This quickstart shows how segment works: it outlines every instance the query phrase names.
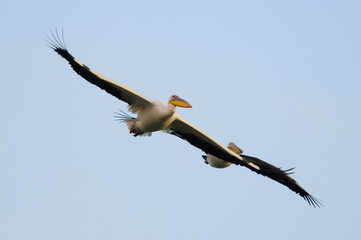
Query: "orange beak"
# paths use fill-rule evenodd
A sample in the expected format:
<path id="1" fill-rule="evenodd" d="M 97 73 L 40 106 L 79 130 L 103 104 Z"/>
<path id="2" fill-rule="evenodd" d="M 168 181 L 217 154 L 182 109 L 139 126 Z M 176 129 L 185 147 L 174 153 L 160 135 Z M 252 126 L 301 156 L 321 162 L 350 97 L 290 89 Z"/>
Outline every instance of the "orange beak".
<path id="1" fill-rule="evenodd" d="M 176 95 L 174 95 L 170 97 L 169 104 L 171 104 L 175 106 L 186 108 L 192 108 L 192 105 L 190 104 L 185 100 L 181 98 Z"/>

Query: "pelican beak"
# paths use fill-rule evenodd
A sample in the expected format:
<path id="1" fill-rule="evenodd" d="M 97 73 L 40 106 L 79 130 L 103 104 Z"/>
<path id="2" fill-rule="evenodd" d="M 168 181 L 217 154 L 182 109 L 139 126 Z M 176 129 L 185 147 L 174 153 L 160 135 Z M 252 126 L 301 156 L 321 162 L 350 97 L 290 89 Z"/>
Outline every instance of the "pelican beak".
<path id="1" fill-rule="evenodd" d="M 243 150 L 238 147 L 237 145 L 232 142 L 230 142 L 227 147 L 229 149 L 239 155 L 243 153 Z"/>
<path id="2" fill-rule="evenodd" d="M 170 97 L 169 104 L 171 104 L 175 106 L 186 108 L 192 108 L 192 105 L 190 104 L 185 100 L 175 95 L 174 95 Z"/>

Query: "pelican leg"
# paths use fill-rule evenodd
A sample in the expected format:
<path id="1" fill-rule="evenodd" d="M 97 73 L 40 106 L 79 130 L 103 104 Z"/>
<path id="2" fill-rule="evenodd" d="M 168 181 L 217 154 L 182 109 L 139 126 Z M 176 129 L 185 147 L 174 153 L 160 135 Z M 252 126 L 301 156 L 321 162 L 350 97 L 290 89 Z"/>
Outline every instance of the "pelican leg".
<path id="1" fill-rule="evenodd" d="M 129 128 L 130 132 L 129 130 L 130 134 L 133 134 L 134 137 L 141 135 L 142 134 L 136 131 L 135 123 Z"/>
<path id="2" fill-rule="evenodd" d="M 207 156 L 206 155 L 202 155 L 203 160 L 204 158 L 204 163 L 207 164 L 209 164 L 207 160 Z"/>
<path id="3" fill-rule="evenodd" d="M 144 134 L 145 133 L 134 132 L 133 135 L 135 137 L 139 136 Z"/>
<path id="4" fill-rule="evenodd" d="M 144 134 L 144 132 L 138 131 L 136 130 L 135 125 L 135 123 L 130 129 L 130 134 L 133 134 L 134 137 L 141 136 L 145 135 Z"/>

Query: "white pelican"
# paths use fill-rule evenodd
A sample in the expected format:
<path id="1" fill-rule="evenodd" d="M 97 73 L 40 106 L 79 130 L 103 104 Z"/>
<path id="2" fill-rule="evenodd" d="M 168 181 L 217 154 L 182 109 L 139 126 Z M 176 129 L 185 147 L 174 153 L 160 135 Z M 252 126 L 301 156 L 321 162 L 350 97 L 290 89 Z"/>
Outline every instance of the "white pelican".
<path id="1" fill-rule="evenodd" d="M 176 106 L 181 107 L 190 108 L 191 106 L 188 102 L 175 95 L 171 96 L 167 105 L 149 99 L 121 84 L 115 82 L 103 76 L 92 70 L 72 56 L 68 51 L 64 42 L 64 35 L 51 32 L 52 38 L 48 37 L 47 41 L 50 47 L 62 57 L 67 60 L 75 72 L 88 81 L 128 104 L 128 108 L 131 113 L 138 114 L 136 118 L 125 116 L 120 116 L 120 120 L 125 121 L 131 133 L 135 136 L 150 136 L 152 132 L 160 130 L 174 135 L 187 141 L 192 145 L 200 149 L 206 153 L 224 161 L 245 167 L 257 173 L 270 178 L 284 185 L 304 198 L 308 203 L 314 207 L 320 207 L 321 204 L 319 200 L 311 195 L 306 191 L 290 176 L 288 172 L 281 169 L 259 159 L 237 153 L 227 148 L 215 140 L 203 131 L 184 120 L 176 113 Z"/>
<path id="2" fill-rule="evenodd" d="M 202 156 L 205 161 L 205 163 L 215 168 L 224 168 L 229 167 L 232 163 L 218 158 L 210 154 L 206 154 L 208 155 L 202 155 Z M 227 146 L 227 148 L 239 155 L 241 155 L 243 152 L 244 151 L 235 144 L 236 143 L 230 142 Z"/>

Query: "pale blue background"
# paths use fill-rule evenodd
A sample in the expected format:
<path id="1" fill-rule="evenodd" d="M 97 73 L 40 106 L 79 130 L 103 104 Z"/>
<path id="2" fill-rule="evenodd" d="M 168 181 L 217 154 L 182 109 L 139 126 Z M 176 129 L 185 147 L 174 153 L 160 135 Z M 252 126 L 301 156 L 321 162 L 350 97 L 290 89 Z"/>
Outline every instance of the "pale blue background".
<path id="1" fill-rule="evenodd" d="M 0 6 L 1 45 L 0 62 L 1 139 L 0 145 L 0 239 L 158 239 L 356 239 L 360 237 L 361 207 L 361 126 L 361 1 L 65 1 L 35 1 L 1 1 Z M 166 102 L 171 94 L 177 94 L 193 104 L 194 109 L 179 109 L 179 114 L 224 144 L 234 140 L 248 154 L 285 168 L 296 167 L 295 179 L 310 193 L 323 200 L 324 208 L 314 210 L 300 197 L 281 185 L 241 167 L 232 166 L 223 170 L 214 169 L 204 164 L 201 158 L 202 152 L 176 137 L 159 132 L 150 138 L 135 138 L 128 134 L 126 127 L 116 122 L 113 117 L 118 108 L 125 110 L 127 105 L 87 82 L 73 72 L 67 63 L 46 46 L 44 38 L 54 28 L 64 29 L 68 49 L 77 58 L 100 73 L 128 86 L 150 98 Z"/>

